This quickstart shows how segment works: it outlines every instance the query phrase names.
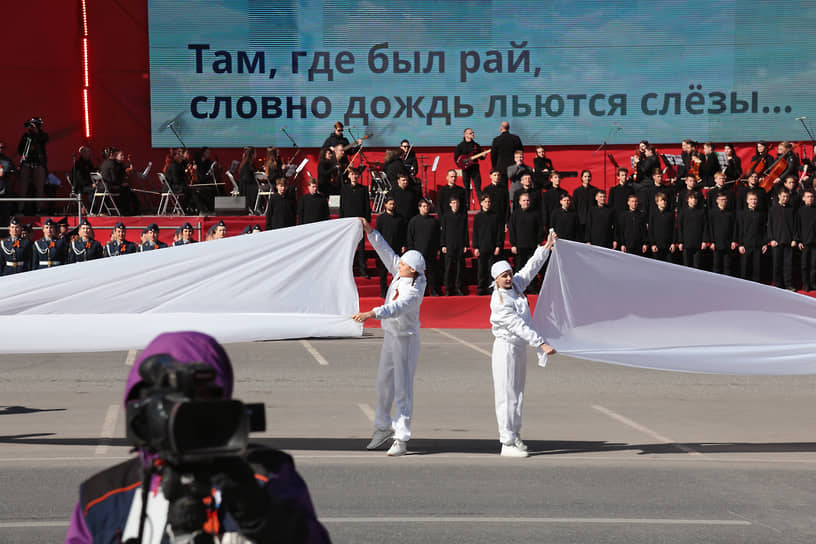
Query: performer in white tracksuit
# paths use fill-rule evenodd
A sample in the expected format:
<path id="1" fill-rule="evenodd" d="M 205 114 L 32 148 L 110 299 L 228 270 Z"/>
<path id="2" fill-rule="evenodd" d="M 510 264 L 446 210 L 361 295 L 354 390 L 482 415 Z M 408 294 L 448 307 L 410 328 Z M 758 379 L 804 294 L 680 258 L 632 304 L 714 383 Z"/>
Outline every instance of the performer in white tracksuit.
<path id="1" fill-rule="evenodd" d="M 546 355 L 556 352 L 531 326 L 531 316 L 528 301 L 524 291 L 547 260 L 556 237 L 552 230 L 545 245 L 539 247 L 521 270 L 514 275 L 508 261 L 497 261 L 490 270 L 495 283 L 490 306 L 492 331 L 495 338 L 492 353 L 492 371 L 494 386 L 495 407 L 501 445 L 501 455 L 511 457 L 528 457 L 527 449 L 520 437 L 524 388 L 526 377 L 526 358 L 527 344 L 537 348 L 541 365 L 546 364 Z"/>
<path id="2" fill-rule="evenodd" d="M 393 279 L 387 291 L 385 303 L 369 311 L 355 314 L 352 318 L 359 322 L 372 318 L 379 319 L 385 335 L 380 357 L 377 378 L 377 405 L 374 423 L 375 431 L 367 449 L 378 449 L 393 435 L 394 441 L 388 452 L 388 456 L 400 456 L 407 452 L 406 442 L 411 438 L 410 428 L 413 400 L 413 382 L 419 356 L 420 343 L 419 332 L 419 311 L 426 287 L 425 262 L 421 253 L 414 250 L 407 251 L 402 257 L 397 256 L 379 232 L 375 230 L 363 218 L 362 223 L 369 240 L 386 268 L 392 274 Z M 396 404 L 396 414 L 391 418 L 392 404 Z"/>

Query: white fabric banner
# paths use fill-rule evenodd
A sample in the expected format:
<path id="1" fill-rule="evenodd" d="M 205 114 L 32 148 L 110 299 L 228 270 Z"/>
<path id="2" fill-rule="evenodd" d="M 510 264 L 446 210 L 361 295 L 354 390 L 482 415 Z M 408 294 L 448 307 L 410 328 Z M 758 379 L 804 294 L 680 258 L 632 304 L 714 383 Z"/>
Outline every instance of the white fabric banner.
<path id="1" fill-rule="evenodd" d="M 363 232 L 359 219 L 340 219 L 287 228 L 40 270 L 0 278 L 0 353 L 27 353 L 122 350 L 143 347 L 159 333 L 191 329 L 207 333 L 224 343 L 306 337 L 362 336 L 362 325 L 349 319 L 360 307 L 352 270 L 352 257 Z"/>
<path id="2" fill-rule="evenodd" d="M 534 327 L 561 353 L 590 360 L 637 367 L 686 372 L 747 375 L 754 374 L 782 375 L 816 373 L 816 300 L 807 296 L 756 283 L 565 240 L 558 240 L 547 270 L 533 318 Z"/>

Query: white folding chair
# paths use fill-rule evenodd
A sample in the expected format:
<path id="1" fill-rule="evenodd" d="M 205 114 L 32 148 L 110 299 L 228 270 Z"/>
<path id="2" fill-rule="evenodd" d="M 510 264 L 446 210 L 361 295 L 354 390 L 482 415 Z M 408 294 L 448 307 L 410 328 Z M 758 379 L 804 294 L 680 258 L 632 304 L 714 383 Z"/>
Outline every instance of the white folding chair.
<path id="1" fill-rule="evenodd" d="M 255 204 L 252 212 L 259 215 L 266 215 L 270 202 L 270 198 L 272 194 L 272 190 L 273 186 L 265 172 L 255 172 L 255 179 L 258 186 L 258 192 L 256 198 Z M 260 204 L 263 200 L 265 203 L 262 213 L 260 210 Z"/>
<path id="2" fill-rule="evenodd" d="M 161 172 L 157 172 L 157 176 L 161 184 L 161 196 L 157 212 L 157 215 L 167 215 L 167 209 L 171 203 L 172 205 L 171 215 L 184 215 L 184 211 L 177 194 L 173 190 L 166 178 L 165 174 Z"/>
<path id="3" fill-rule="evenodd" d="M 89 215 L 100 215 L 104 214 L 112 216 L 120 216 L 121 214 L 115 201 L 115 195 L 110 192 L 107 185 L 99 172 L 90 172 L 90 178 L 94 185 L 94 192 L 89 213 Z"/>

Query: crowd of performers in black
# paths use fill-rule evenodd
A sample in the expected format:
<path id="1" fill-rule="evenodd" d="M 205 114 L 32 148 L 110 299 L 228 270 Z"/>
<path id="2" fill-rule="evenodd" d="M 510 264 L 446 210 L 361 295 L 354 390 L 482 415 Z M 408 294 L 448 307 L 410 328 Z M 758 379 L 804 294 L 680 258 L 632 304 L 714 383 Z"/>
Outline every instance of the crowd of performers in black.
<path id="1" fill-rule="evenodd" d="M 593 185 L 590 171 L 580 172 L 581 184 L 570 194 L 561 187 L 562 174 L 554 168 L 542 145 L 537 147 L 532 165 L 526 164 L 522 142 L 505 121 L 490 147 L 483 150 L 468 127 L 453 154 L 459 169 L 446 172 L 446 184 L 434 194 L 424 194 L 417 180 L 417 159 L 410 141 L 403 140 L 398 149 L 387 149 L 383 163 L 369 164 L 390 179 L 390 190 L 376 225 L 395 250 L 418 249 L 427 261 L 430 294 L 458 294 L 465 293 L 465 258 L 474 257 L 477 294 L 488 294 L 489 268 L 495 260 L 510 257 L 519 270 L 552 227 L 561 239 L 575 240 L 639 255 L 759 281 L 763 255 L 770 254 L 772 284 L 793 290 L 793 259 L 800 261 L 802 289 L 816 288 L 816 212 L 811 161 L 799 156 L 790 142 L 779 143 L 774 157 L 765 142 L 758 142 L 750 163 L 744 169 L 731 144 L 724 144 L 724 165 L 710 141 L 700 146 L 690 140 L 682 141 L 680 158 L 672 165 L 646 141 L 640 142 L 632 159 L 633 169 L 616 168 L 616 183 L 607 193 Z M 317 178 L 309 180 L 307 193 L 299 196 L 276 147 L 267 148 L 266 158 L 258 158 L 256 148 L 246 147 L 237 168 L 237 186 L 251 208 L 257 194 L 256 172 L 263 171 L 273 188 L 266 211 L 266 230 L 329 219 L 328 195 L 340 195 L 340 217 L 371 217 L 370 193 L 355 165 L 365 138 L 349 142 L 339 121 L 321 149 Z M 190 212 L 210 213 L 222 179 L 207 147 L 193 154 L 185 148 L 170 151 L 163 173 Z M 108 148 L 99 171 L 110 187 L 124 195 L 123 207 L 130 212 L 139 201 L 126 187 L 130 161 L 119 149 Z M 87 148 L 82 148 L 74 168 L 74 180 L 80 191 L 93 192 L 88 173 L 93 169 Z M 368 276 L 362 242 L 355 258 L 356 273 Z M 483 186 L 478 162 L 491 160 L 490 181 Z M 469 228 L 466 212 L 473 197 L 480 208 Z M 382 292 L 387 286 L 385 269 L 378 267 Z"/>

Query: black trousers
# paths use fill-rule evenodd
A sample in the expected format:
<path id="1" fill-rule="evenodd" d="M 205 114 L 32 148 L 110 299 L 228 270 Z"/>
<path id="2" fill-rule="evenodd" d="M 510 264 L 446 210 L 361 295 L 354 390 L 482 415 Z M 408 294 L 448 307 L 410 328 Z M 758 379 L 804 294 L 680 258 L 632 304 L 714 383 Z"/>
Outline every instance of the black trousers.
<path id="1" fill-rule="evenodd" d="M 439 267 L 436 252 L 428 254 L 423 254 L 426 266 L 426 270 L 425 272 L 428 290 L 432 296 L 437 296 L 439 293 Z"/>
<path id="2" fill-rule="evenodd" d="M 489 286 L 492 281 L 490 274 L 490 268 L 494 262 L 498 259 L 490 249 L 486 250 L 480 250 L 480 254 L 477 260 L 477 294 L 485 295 L 489 293 Z"/>
<path id="3" fill-rule="evenodd" d="M 517 247 L 517 253 L 514 259 L 514 271 L 517 272 L 521 270 L 534 253 L 536 248 L 534 247 L 531 248 Z"/>
<path id="4" fill-rule="evenodd" d="M 713 253 L 713 272 L 727 275 L 731 275 L 731 249 L 715 249 Z"/>
<path id="5" fill-rule="evenodd" d="M 481 195 L 481 177 L 477 161 L 476 164 L 466 169 L 462 169 L 462 178 L 468 201 L 467 203 L 469 208 L 469 204 L 471 196 L 471 185 L 477 197 L 477 205 Z"/>
<path id="6" fill-rule="evenodd" d="M 693 267 L 700 270 L 700 265 L 701 251 L 699 246 L 694 247 L 690 247 L 685 244 L 682 252 L 683 260 L 683 264 L 688 267 Z"/>
<path id="7" fill-rule="evenodd" d="M 780 244 L 775 247 L 771 247 L 772 269 L 773 284 L 777 287 L 792 288 L 792 266 L 793 248 L 789 244 Z"/>
<path id="8" fill-rule="evenodd" d="M 801 275 L 803 287 L 808 288 L 816 287 L 816 245 L 805 245 L 802 251 L 801 260 Z"/>
<path id="9" fill-rule="evenodd" d="M 460 249 L 447 252 L 444 257 L 444 282 L 447 295 L 451 295 L 456 291 L 463 291 L 463 281 L 465 262 L 463 251 Z"/>
<path id="10" fill-rule="evenodd" d="M 666 262 L 671 262 L 671 254 L 668 249 L 669 248 L 658 248 L 657 252 L 652 252 L 652 256 L 654 259 Z"/>
<path id="11" fill-rule="evenodd" d="M 749 247 L 745 246 L 745 253 L 740 255 L 740 271 L 742 279 L 747 279 L 759 282 L 760 280 L 760 269 L 761 247 Z"/>
<path id="12" fill-rule="evenodd" d="M 363 238 L 358 245 L 355 254 L 354 261 L 360 275 L 368 275 L 366 266 L 365 247 L 365 238 Z"/>

